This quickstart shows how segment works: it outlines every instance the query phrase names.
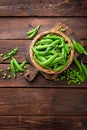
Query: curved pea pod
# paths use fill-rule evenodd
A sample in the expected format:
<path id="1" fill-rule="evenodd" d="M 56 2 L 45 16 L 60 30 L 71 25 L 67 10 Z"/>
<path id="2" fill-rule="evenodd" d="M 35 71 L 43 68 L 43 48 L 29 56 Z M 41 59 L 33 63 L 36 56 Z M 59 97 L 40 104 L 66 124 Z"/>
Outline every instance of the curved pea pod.
<path id="1" fill-rule="evenodd" d="M 18 70 L 18 71 L 23 72 L 23 70 L 21 66 L 19 64 L 15 58 L 11 59 L 13 60 L 14 64 Z"/>
<path id="2" fill-rule="evenodd" d="M 53 40 L 51 39 L 43 39 L 37 42 L 36 43 L 35 45 L 37 46 L 38 45 L 47 45 L 53 42 Z"/>
<path id="3" fill-rule="evenodd" d="M 43 50 L 47 48 L 49 46 L 47 45 L 39 45 L 34 48 L 38 50 Z"/>
<path id="4" fill-rule="evenodd" d="M 40 65 L 44 67 L 45 67 L 52 63 L 52 62 L 57 56 L 57 54 L 54 55 L 47 60 L 43 62 L 39 62 Z"/>
<path id="5" fill-rule="evenodd" d="M 61 65 L 56 68 L 55 67 L 55 71 L 61 71 L 64 67 L 66 65 Z"/>
<path id="6" fill-rule="evenodd" d="M 16 79 L 16 73 L 14 65 L 14 61 L 13 58 L 10 62 L 10 67 L 13 75 Z"/>
<path id="7" fill-rule="evenodd" d="M 21 66 L 22 69 L 23 67 L 23 70 L 26 64 L 26 61 L 23 61 L 20 66 Z"/>
<path id="8" fill-rule="evenodd" d="M 50 45 L 48 45 L 47 51 L 51 51 L 54 47 L 60 43 L 60 41 L 58 40 L 53 41 Z"/>
<path id="9" fill-rule="evenodd" d="M 38 60 L 43 62 L 44 61 L 46 60 L 44 57 L 37 54 L 35 54 Z"/>
<path id="10" fill-rule="evenodd" d="M 28 36 L 29 39 L 30 37 L 30 39 L 34 37 L 36 35 L 37 31 L 34 31 L 33 33 Z"/>
<path id="11" fill-rule="evenodd" d="M 57 64 L 55 63 L 61 62 L 59 61 L 63 58 L 61 57 L 56 57 L 52 63 L 53 64 Z"/>
<path id="12" fill-rule="evenodd" d="M 26 61 L 23 61 L 20 65 L 20 66 L 23 70 L 26 64 Z M 17 70 L 16 68 L 16 72 L 19 72 L 18 68 Z"/>
<path id="13" fill-rule="evenodd" d="M 74 47 L 74 48 L 78 53 L 87 55 L 87 52 L 83 46 L 79 43 L 74 40 L 72 40 Z"/>
<path id="14" fill-rule="evenodd" d="M 67 45 L 69 44 L 65 44 L 65 46 L 64 46 L 67 53 L 68 54 L 69 54 L 71 50 L 70 46 Z"/>
<path id="15" fill-rule="evenodd" d="M 37 51 L 34 47 L 32 48 L 34 53 L 35 54 L 43 56 L 46 55 L 46 51 Z"/>
<path id="16" fill-rule="evenodd" d="M 11 57 L 17 53 L 18 49 L 17 47 L 15 48 L 11 51 L 5 55 L 4 54 L 3 60 L 5 60 Z"/>
<path id="17" fill-rule="evenodd" d="M 40 25 L 37 26 L 37 27 L 27 32 L 28 35 L 32 34 L 33 32 L 38 31 L 38 30 L 40 27 Z"/>
<path id="18" fill-rule="evenodd" d="M 86 80 L 87 78 L 87 68 L 81 61 L 81 65 L 85 75 Z"/>
<path id="19" fill-rule="evenodd" d="M 65 49 L 66 48 L 62 48 L 62 56 L 61 54 L 62 58 L 66 59 L 67 55 Z"/>
<path id="20" fill-rule="evenodd" d="M 82 67 L 79 61 L 75 58 L 74 57 L 74 61 L 77 67 L 81 73 L 83 72 Z"/>
<path id="21" fill-rule="evenodd" d="M 49 34 L 45 36 L 44 39 L 49 39 L 47 38 L 54 40 L 56 40 L 60 38 L 56 35 L 51 35 Z"/>
<path id="22" fill-rule="evenodd" d="M 38 31 L 40 27 L 40 26 L 39 24 L 36 28 L 26 33 L 30 35 L 28 36 L 30 39 L 34 37 Z"/>

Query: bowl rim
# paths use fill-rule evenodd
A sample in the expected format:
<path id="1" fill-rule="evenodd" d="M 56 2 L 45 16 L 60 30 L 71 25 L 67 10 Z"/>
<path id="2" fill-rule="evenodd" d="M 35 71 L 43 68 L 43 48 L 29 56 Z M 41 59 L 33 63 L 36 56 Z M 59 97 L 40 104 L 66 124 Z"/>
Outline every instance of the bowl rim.
<path id="1" fill-rule="evenodd" d="M 71 40 L 67 35 L 60 31 L 55 31 L 57 32 L 53 31 L 46 31 L 44 32 L 43 32 L 37 35 L 32 42 L 31 42 L 29 51 L 30 57 L 31 60 L 34 66 L 39 70 L 48 74 L 59 74 L 68 68 L 72 62 L 74 57 L 74 48 L 71 49 L 71 51 L 69 61 L 67 65 L 65 66 L 64 67 L 61 71 L 49 70 L 39 65 L 36 61 L 33 56 L 33 52 L 32 49 L 35 44 L 38 40 L 42 39 L 42 37 L 48 34 L 55 34 L 59 36 L 63 36 L 68 42 L 68 44 L 73 45 L 72 41 Z"/>

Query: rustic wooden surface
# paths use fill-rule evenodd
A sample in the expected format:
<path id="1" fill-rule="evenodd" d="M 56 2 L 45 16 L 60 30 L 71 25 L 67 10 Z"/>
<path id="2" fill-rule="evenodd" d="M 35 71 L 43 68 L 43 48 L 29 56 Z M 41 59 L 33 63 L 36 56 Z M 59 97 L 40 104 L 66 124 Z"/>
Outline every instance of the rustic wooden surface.
<path id="1" fill-rule="evenodd" d="M 42 75 L 38 74 L 34 81 L 28 83 L 23 77 L 23 75 L 18 74 L 17 79 L 3 80 L 0 73 L 0 130 L 87 130 L 87 81 L 79 85 L 67 85 L 67 81 L 55 82 L 44 79 Z M 75 31 L 77 35 L 84 43 L 87 50 L 87 0 L 60 0 L 62 1 L 56 0 L 0 0 L 0 52 L 5 54 L 15 47 L 20 48 L 16 56 L 15 56 L 18 60 L 21 63 L 26 57 L 31 40 L 27 39 L 26 31 L 31 29 L 40 23 L 41 27 L 39 33 L 50 29 L 55 26 L 59 21 L 71 27 Z M 5 71 L 9 65 L 9 60 L 4 61 L 4 63 L 0 57 L 0 68 L 4 68 Z M 82 55 L 78 58 L 82 61 L 87 65 L 87 56 Z M 29 65 L 28 60 L 27 62 L 27 68 Z M 67 18 L 67 22 L 64 21 L 65 18 Z"/>

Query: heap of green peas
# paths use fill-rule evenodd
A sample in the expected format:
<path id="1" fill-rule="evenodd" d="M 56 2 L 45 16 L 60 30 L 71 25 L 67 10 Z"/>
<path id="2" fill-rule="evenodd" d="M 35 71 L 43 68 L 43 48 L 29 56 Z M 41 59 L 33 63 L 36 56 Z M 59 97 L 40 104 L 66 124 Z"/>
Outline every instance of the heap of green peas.
<path id="1" fill-rule="evenodd" d="M 34 45 L 32 49 L 33 49 L 33 51 L 34 57 L 37 63 L 41 66 L 47 69 L 56 71 L 60 71 L 68 64 L 69 60 L 70 53 L 71 51 L 71 47 L 68 43 L 64 37 L 56 35 L 57 34 L 48 34 L 44 36 L 41 40 L 37 41 L 35 45 Z"/>

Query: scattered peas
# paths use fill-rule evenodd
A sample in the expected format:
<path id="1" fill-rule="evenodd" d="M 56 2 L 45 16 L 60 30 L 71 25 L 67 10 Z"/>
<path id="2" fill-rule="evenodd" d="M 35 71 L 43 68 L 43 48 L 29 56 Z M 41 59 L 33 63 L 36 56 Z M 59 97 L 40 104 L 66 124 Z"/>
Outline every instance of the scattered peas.
<path id="1" fill-rule="evenodd" d="M 67 30 L 63 28 L 60 29 L 61 32 L 65 32 Z"/>
<path id="2" fill-rule="evenodd" d="M 0 56 L 2 57 L 3 55 L 1 52 Z"/>
<path id="3" fill-rule="evenodd" d="M 26 67 L 28 66 L 24 66 L 24 69 L 28 68 Z"/>
<path id="4" fill-rule="evenodd" d="M 10 75 L 7 76 L 9 80 L 11 77 Z"/>
<path id="5" fill-rule="evenodd" d="M 6 73 L 3 74 L 6 78 L 7 74 Z"/>
<path id="6" fill-rule="evenodd" d="M 25 71 L 29 72 L 31 71 L 27 70 Z"/>
<path id="7" fill-rule="evenodd" d="M 23 75 L 23 73 L 19 73 L 22 75 Z"/>
<path id="8" fill-rule="evenodd" d="M 67 18 L 65 18 L 64 21 L 67 22 Z"/>
<path id="9" fill-rule="evenodd" d="M 3 79 L 7 78 L 5 77 L 7 76 L 3 76 Z"/>
<path id="10" fill-rule="evenodd" d="M 0 72 L 3 72 L 3 69 L 0 69 Z"/>
<path id="11" fill-rule="evenodd" d="M 12 68 L 8 67 L 7 70 L 10 70 Z"/>
<path id="12" fill-rule="evenodd" d="M 63 28 L 61 27 L 63 26 L 59 26 L 59 29 Z"/>

